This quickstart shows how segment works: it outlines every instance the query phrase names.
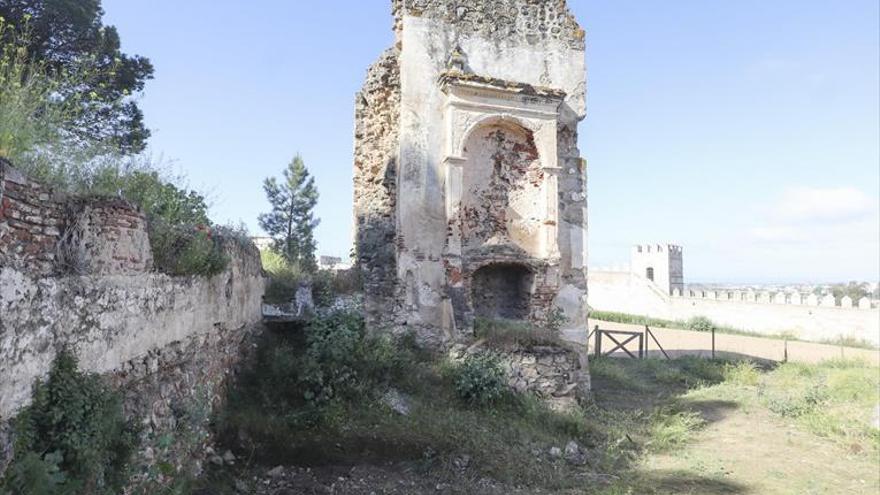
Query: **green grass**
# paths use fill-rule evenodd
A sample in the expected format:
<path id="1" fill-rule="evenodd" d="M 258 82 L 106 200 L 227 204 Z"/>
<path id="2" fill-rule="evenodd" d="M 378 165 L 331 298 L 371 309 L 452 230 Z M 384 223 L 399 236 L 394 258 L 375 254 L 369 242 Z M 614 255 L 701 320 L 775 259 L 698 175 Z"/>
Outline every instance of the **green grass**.
<path id="1" fill-rule="evenodd" d="M 514 346 L 522 345 L 527 347 L 549 345 L 555 345 L 559 343 L 559 338 L 556 332 L 532 324 L 527 322 L 497 319 L 477 318 L 474 326 L 475 336 L 479 339 L 484 339 L 489 346 L 500 348 L 508 348 Z"/>
<path id="2" fill-rule="evenodd" d="M 837 361 L 819 365 L 784 364 L 771 369 L 753 363 L 685 357 L 671 361 L 594 358 L 590 364 L 595 400 L 562 414 L 533 397 L 508 394 L 490 406 L 463 401 L 455 387 L 455 364 L 446 358 L 417 350 L 410 341 L 365 348 L 367 363 L 345 361 L 343 377 L 326 366 L 321 375 L 358 392 L 339 391 L 334 399 L 318 402 L 306 397 L 304 383 L 315 384 L 314 372 L 307 363 L 309 340 L 298 330 L 268 334 L 250 371 L 244 372 L 230 392 L 227 408 L 215 419 L 222 448 L 231 448 L 247 466 L 273 467 L 279 464 L 316 467 L 391 462 L 443 482 L 462 483 L 485 478 L 531 490 L 571 493 L 645 493 L 645 487 L 686 481 L 682 488 L 697 486 L 710 492 L 729 486 L 699 473 L 671 473 L 665 479 L 646 477 L 640 466 L 649 456 L 674 454 L 687 448 L 712 420 L 712 408 L 761 408 L 805 431 L 849 446 L 856 454 L 877 456 L 878 433 L 869 426 L 870 415 L 878 399 L 878 370 L 861 363 Z M 552 447 L 562 448 L 573 439 L 587 450 L 589 464 L 579 467 L 548 455 Z M 409 398 L 410 414 L 400 416 L 379 399 L 390 386 Z M 207 475 L 214 493 L 227 493 L 236 472 L 225 469 Z M 494 325 L 491 337 L 507 343 L 510 331 L 520 340 L 527 328 Z M 452 464 L 456 456 L 467 454 L 474 460 L 464 473 Z M 639 479 L 635 486 L 612 480 Z M 480 493 L 469 484 L 461 493 Z M 323 352 L 333 352 L 322 339 Z M 675 494 L 678 485 L 667 487 Z"/>

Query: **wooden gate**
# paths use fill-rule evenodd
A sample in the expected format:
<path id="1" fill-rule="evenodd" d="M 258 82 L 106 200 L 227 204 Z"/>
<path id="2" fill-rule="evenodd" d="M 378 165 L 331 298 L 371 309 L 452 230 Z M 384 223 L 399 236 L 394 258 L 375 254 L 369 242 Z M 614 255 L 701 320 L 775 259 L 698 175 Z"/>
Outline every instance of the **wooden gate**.
<path id="1" fill-rule="evenodd" d="M 644 332 L 617 330 L 607 330 L 599 329 L 598 324 L 588 336 L 587 341 L 595 334 L 594 354 L 597 356 L 608 356 L 620 350 L 624 351 L 630 358 L 637 359 L 645 359 L 647 352 L 648 337 L 651 337 L 666 359 L 670 359 L 666 352 L 660 344 L 657 338 L 647 325 Z M 638 356 L 634 354 L 625 346 L 638 339 Z M 603 352 L 603 336 L 616 345 L 609 350 Z"/>

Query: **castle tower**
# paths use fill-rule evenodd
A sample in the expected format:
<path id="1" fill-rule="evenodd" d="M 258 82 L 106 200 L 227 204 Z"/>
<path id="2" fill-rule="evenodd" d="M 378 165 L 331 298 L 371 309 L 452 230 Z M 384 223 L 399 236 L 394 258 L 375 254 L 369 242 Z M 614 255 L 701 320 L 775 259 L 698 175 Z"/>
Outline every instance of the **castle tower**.
<path id="1" fill-rule="evenodd" d="M 667 294 L 671 294 L 676 290 L 684 291 L 684 285 L 682 251 L 681 246 L 669 244 L 646 244 L 633 246 L 631 253 L 631 270 L 633 274 L 647 279 L 651 281 Z"/>
<path id="2" fill-rule="evenodd" d="M 471 331 L 476 317 L 540 321 L 558 309 L 563 310 L 568 328 L 586 328 L 586 171 L 577 146 L 577 125 L 585 116 L 584 33 L 562 0 L 539 2 L 529 0 L 392 0 L 397 43 L 369 69 L 366 83 L 357 98 L 355 141 L 355 208 L 357 259 L 365 284 L 367 320 L 370 328 L 410 328 L 423 338 L 440 342 L 456 340 Z"/>

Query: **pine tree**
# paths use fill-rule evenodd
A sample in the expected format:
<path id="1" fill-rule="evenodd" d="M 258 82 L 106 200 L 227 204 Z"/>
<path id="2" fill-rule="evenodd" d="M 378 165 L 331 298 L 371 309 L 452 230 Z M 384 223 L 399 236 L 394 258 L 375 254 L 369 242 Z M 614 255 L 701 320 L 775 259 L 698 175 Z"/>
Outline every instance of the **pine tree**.
<path id="1" fill-rule="evenodd" d="M 286 258 L 290 263 L 295 264 L 308 271 L 314 271 L 316 266 L 314 230 L 320 222 L 314 216 L 313 211 L 318 199 L 318 192 L 301 156 L 297 155 L 283 172 L 283 182 L 279 183 L 274 177 L 265 179 L 263 187 L 272 208 L 272 212 L 260 215 L 259 222 L 261 227 L 274 241 L 274 248 Z"/>

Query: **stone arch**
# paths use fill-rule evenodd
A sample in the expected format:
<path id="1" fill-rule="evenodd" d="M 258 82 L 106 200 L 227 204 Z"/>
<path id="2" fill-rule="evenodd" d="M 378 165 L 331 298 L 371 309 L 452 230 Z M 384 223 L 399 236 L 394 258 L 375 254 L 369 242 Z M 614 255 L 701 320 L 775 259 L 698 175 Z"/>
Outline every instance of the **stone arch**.
<path id="1" fill-rule="evenodd" d="M 524 119 L 508 114 L 495 114 L 483 116 L 468 124 L 461 134 L 454 150 L 455 156 L 464 157 L 466 145 L 473 133 L 482 128 L 489 126 L 493 126 L 506 127 L 510 129 L 520 129 L 531 134 L 532 138 L 540 132 L 540 127 L 528 120 Z"/>

